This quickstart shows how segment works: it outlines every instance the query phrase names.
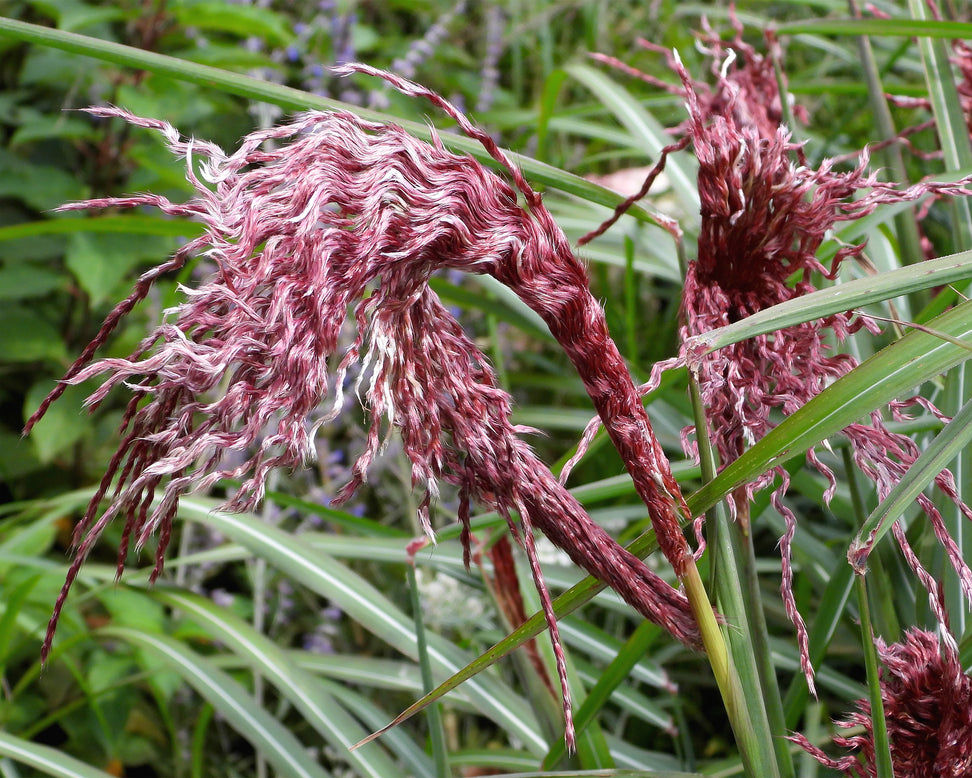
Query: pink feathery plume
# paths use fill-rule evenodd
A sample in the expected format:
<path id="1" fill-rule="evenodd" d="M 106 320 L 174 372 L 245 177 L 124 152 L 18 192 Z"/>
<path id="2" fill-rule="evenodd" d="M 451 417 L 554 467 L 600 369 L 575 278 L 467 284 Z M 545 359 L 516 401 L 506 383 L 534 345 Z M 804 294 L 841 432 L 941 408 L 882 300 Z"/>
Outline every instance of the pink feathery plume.
<path id="1" fill-rule="evenodd" d="M 747 317 L 763 309 L 814 291 L 813 273 L 834 279 L 843 260 L 862 255 L 864 244 L 840 248 L 827 268 L 815 257 L 826 236 L 840 222 L 856 220 L 872 212 L 879 204 L 912 201 L 928 194 L 968 195 L 968 181 L 951 184 L 922 183 L 903 190 L 879 181 L 867 171 L 868 155 L 865 151 L 855 169 L 838 173 L 827 160 L 817 170 L 806 166 L 783 126 L 769 136 L 756 124 L 741 124 L 733 110 L 712 117 L 696 99 L 689 74 L 679 65 L 688 100 L 692 144 L 698 159 L 702 219 L 697 258 L 689 266 L 683 296 L 685 353 L 692 351 L 691 338 Z M 831 351 L 830 339 L 840 342 L 867 323 L 848 312 L 794 326 L 726 347 L 695 362 L 709 425 L 723 464 L 732 461 L 773 427 L 772 410 L 790 414 L 858 364 L 850 354 Z M 920 454 L 909 437 L 890 432 L 877 412 L 865 423 L 851 425 L 842 432 L 849 439 L 855 463 L 875 484 L 882 500 Z M 781 499 L 789 482 L 779 468 L 748 484 L 743 490 L 746 501 L 780 475 L 781 483 L 774 495 L 774 505 L 788 522 L 782 541 L 784 605 L 798 632 L 804 672 L 811 678 L 806 630 L 792 594 L 791 547 L 796 518 Z M 918 498 L 968 594 L 972 594 L 972 573 L 930 499 Z M 951 475 L 945 471 L 936 478 L 936 486 L 972 518 L 968 508 L 958 500 Z M 910 564 L 924 583 L 929 579 L 900 533 L 895 533 Z M 837 482 L 832 472 L 810 451 L 807 460 L 830 480 L 829 499 Z M 933 605 L 942 624 L 948 624 L 943 604 L 933 590 Z M 739 81 L 722 84 L 731 95 L 737 91 Z"/>
<path id="2" fill-rule="evenodd" d="M 881 692 L 895 775 L 904 778 L 964 778 L 972 773 L 972 679 L 964 673 L 954 642 L 949 638 L 940 641 L 936 634 L 914 629 L 907 632 L 903 641 L 889 646 L 878 640 L 876 644 L 882 663 Z M 875 778 L 877 774 L 870 702 L 862 698 L 857 703 L 857 710 L 837 724 L 843 728 L 864 727 L 864 734 L 834 737 L 835 744 L 858 753 L 833 759 L 799 733 L 791 738 L 827 767 L 858 778 Z"/>
<path id="3" fill-rule="evenodd" d="M 689 119 L 673 131 L 684 144 L 689 143 L 699 162 L 698 182 L 702 217 L 696 258 L 689 263 L 683 294 L 682 356 L 655 367 L 664 368 L 687 363 L 697 373 L 712 439 L 725 466 L 774 427 L 773 412 L 792 413 L 859 363 L 849 354 L 831 349 L 861 327 L 876 329 L 874 324 L 844 312 L 741 342 L 700 357 L 696 355 L 696 337 L 774 305 L 815 291 L 814 273 L 835 279 L 843 260 L 861 256 L 864 245 L 842 246 L 827 267 L 815 257 L 826 237 L 839 223 L 861 219 L 882 204 L 913 201 L 925 196 L 969 195 L 969 179 L 951 185 L 926 182 L 904 189 L 880 182 L 869 171 L 866 149 L 853 169 L 840 173 L 832 160 L 810 169 L 801 150 L 782 123 L 783 100 L 770 62 L 744 43 L 738 26 L 735 39 L 728 47 L 712 34 L 702 37 L 713 56 L 714 86 L 694 81 L 674 53 L 665 55 L 680 79 Z M 919 455 L 910 438 L 890 432 L 878 412 L 868 422 L 845 428 L 855 463 L 875 484 L 882 500 Z M 788 524 L 781 542 L 783 598 L 786 612 L 796 628 L 804 672 L 813 688 L 807 633 L 792 592 L 791 546 L 797 520 L 782 499 L 789 485 L 785 472 L 778 467 L 740 489 L 729 506 L 735 510 L 747 506 L 756 492 L 781 477 L 772 502 Z M 972 595 L 972 573 L 931 500 L 923 495 L 918 499 L 968 595 Z M 943 625 L 948 623 L 944 605 L 901 531 L 894 533 L 908 562 L 928 588 L 933 608 Z M 970 511 L 958 498 L 951 474 L 945 471 L 936 478 L 935 484 L 970 518 Z M 836 487 L 836 478 L 811 449 L 807 460 L 829 480 L 828 500 Z M 581 239 L 581 243 L 603 232 L 635 198 L 631 198 L 599 229 Z M 872 543 L 855 551 L 854 567 L 863 570 Z M 676 142 L 663 153 L 652 174 L 664 167 L 666 154 L 679 148 Z M 695 453 L 688 429 L 682 437 L 687 453 Z M 911 400 L 891 405 L 895 419 Z M 578 456 L 592 437 L 593 426 L 586 431 Z M 660 373 L 657 369 L 644 391 L 655 387 Z"/>
<path id="4" fill-rule="evenodd" d="M 359 364 L 370 425 L 366 445 L 338 499 L 347 499 L 364 480 L 386 434 L 396 431 L 412 464 L 412 483 L 424 490 L 420 511 L 424 529 L 431 534 L 428 511 L 440 480 L 457 485 L 468 561 L 470 500 L 499 511 L 527 552 L 555 647 L 563 692 L 568 743 L 574 744 L 565 664 L 553 611 L 534 547 L 533 529 L 540 529 L 586 571 L 613 587 L 635 609 L 688 645 L 699 647 L 700 635 L 686 598 L 614 541 L 583 509 L 518 435 L 526 430 L 510 423 L 511 403 L 485 358 L 428 286 L 429 274 L 444 268 L 492 275 L 511 287 L 542 316 L 574 362 L 651 512 L 661 545 L 677 569 L 690 552 L 679 527 L 685 504 L 599 308 L 588 290 L 586 273 L 537 195 L 489 139 L 440 98 L 414 84 L 359 66 L 443 107 L 505 164 L 530 208 L 519 207 L 515 189 L 471 158 L 447 153 L 436 135 L 426 144 L 395 126 L 366 122 L 348 113 L 308 113 L 289 125 L 252 133 L 231 156 L 210 144 L 181 140 L 173 127 L 114 108 L 91 109 L 96 116 L 117 117 L 162 133 L 170 150 L 185 158 L 195 197 L 181 205 L 150 194 L 63 205 L 63 210 L 152 205 L 171 215 L 196 217 L 206 232 L 140 279 L 133 294 L 116 308 L 64 379 L 72 385 L 102 374 L 106 380 L 87 402 L 94 407 L 119 383 L 133 391 L 121 428 L 123 440 L 75 533 L 75 557 L 51 619 L 43 650 L 46 658 L 69 587 L 106 526 L 119 515 L 125 523 L 118 565 L 121 572 L 130 538 L 139 548 L 154 532 L 160 535 L 153 580 L 159 575 L 180 495 L 232 477 L 243 483 L 225 509 L 250 510 L 263 496 L 267 474 L 275 467 L 299 467 L 313 456 L 314 431 L 340 413 L 346 376 Z M 215 275 L 196 289 L 184 289 L 186 300 L 127 358 L 91 361 L 96 350 L 160 275 L 201 254 L 217 264 Z M 338 354 L 338 337 L 350 309 L 358 333 L 350 348 Z M 64 389 L 61 383 L 26 424 L 28 431 Z M 223 465 L 226 451 L 246 458 L 241 464 Z"/>
<path id="5" fill-rule="evenodd" d="M 708 117 L 731 115 L 739 126 L 751 126 L 766 138 L 774 135 L 784 122 L 784 103 L 788 103 L 793 116 L 804 123 L 808 121 L 808 113 L 803 106 L 793 103 L 790 94 L 780 92 L 781 78 L 777 77 L 773 59 L 763 55 L 744 39 L 743 26 L 730 5 L 730 17 L 735 35 L 728 43 L 702 19 L 705 29 L 698 37 L 697 47 L 709 58 L 715 86 L 696 80 L 687 85 L 683 82 L 672 83 L 632 67 L 617 58 L 598 53 L 591 54 L 592 58 L 641 81 L 687 100 L 691 91 L 702 115 Z M 658 174 L 664 169 L 669 155 L 687 147 L 691 140 L 691 118 L 668 131 L 677 139 L 660 150 L 657 163 L 646 178 L 640 190 L 617 206 L 613 215 L 597 228 L 579 239 L 579 245 L 584 245 L 605 232 L 636 202 L 647 195 Z M 642 48 L 660 54 L 676 76 L 682 67 L 676 52 L 644 39 L 637 41 Z M 768 32 L 767 39 L 774 51 L 779 45 Z M 677 236 L 680 231 L 662 223 L 662 226 Z M 799 146 L 794 146 L 793 152 L 803 154 Z"/>
<path id="6" fill-rule="evenodd" d="M 952 59 L 961 77 L 956 87 L 968 128 L 972 133 L 972 45 L 965 41 L 957 40 L 953 42 L 954 55 Z"/>
<path id="7" fill-rule="evenodd" d="M 502 261 L 488 266 L 480 264 L 470 271 L 489 274 L 513 290 L 543 320 L 574 365 L 597 412 L 629 472 L 640 497 L 647 506 L 660 548 L 680 578 L 692 553 L 681 531 L 681 521 L 691 515 L 663 450 L 655 436 L 635 386 L 618 349 L 608 333 L 605 313 L 591 293 L 586 269 L 574 255 L 565 236 L 543 204 L 541 196 L 531 188 L 517 168 L 486 133 L 472 125 L 464 115 L 437 94 L 417 84 L 362 64 L 336 72 L 358 71 L 383 78 L 405 94 L 424 97 L 450 115 L 467 135 L 477 140 L 510 175 L 529 208 L 529 218 L 524 220 L 524 245 Z"/>

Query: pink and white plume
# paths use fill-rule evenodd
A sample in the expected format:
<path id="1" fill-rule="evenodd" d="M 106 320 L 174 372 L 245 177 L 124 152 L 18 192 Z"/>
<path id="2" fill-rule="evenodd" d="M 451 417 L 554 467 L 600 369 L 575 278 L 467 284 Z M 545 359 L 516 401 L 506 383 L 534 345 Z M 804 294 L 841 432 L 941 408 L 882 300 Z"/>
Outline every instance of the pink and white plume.
<path id="1" fill-rule="evenodd" d="M 698 336 L 815 290 L 814 274 L 833 280 L 844 261 L 862 256 L 864 244 L 842 246 L 825 266 L 816 256 L 825 240 L 840 224 L 866 217 L 880 205 L 917 200 L 924 196 L 968 196 L 969 179 L 954 184 L 922 183 L 904 189 L 880 181 L 868 170 L 869 156 L 865 149 L 854 168 L 842 171 L 830 160 L 813 169 L 781 120 L 784 101 L 770 63 L 742 41 L 740 30 L 728 48 L 715 35 L 704 38 L 713 57 L 714 86 L 694 81 L 675 54 L 667 56 L 682 85 L 665 87 L 685 97 L 689 119 L 673 131 L 679 139 L 664 151 L 646 185 L 664 165 L 666 155 L 688 145 L 697 157 L 701 223 L 696 256 L 688 265 L 683 294 L 682 356 L 657 366 L 645 390 L 653 389 L 661 370 L 687 363 L 698 377 L 710 438 L 725 466 L 775 426 L 774 413 L 791 414 L 859 363 L 853 356 L 833 347 L 864 326 L 876 332 L 876 325 L 848 311 L 704 353 Z M 879 411 L 866 422 L 844 428 L 856 466 L 875 483 L 879 498 L 885 498 L 920 453 L 911 438 L 889 431 Z M 787 522 L 782 540 L 782 595 L 786 611 L 796 628 L 804 672 L 813 689 L 807 632 L 793 597 L 791 549 L 797 519 L 782 499 L 790 483 L 785 470 L 776 468 L 738 490 L 729 508 L 745 512 L 754 494 L 780 477 L 772 502 Z M 967 597 L 972 597 L 972 573 L 930 498 L 922 494 L 918 499 L 960 579 Z M 910 547 L 900 525 L 893 531 L 909 564 L 929 590 L 930 602 L 943 626 L 949 621 L 937 587 Z M 971 519 L 972 512 L 958 499 L 952 475 L 946 470 L 935 478 L 936 486 Z M 837 486 L 833 472 L 810 450 L 807 460 L 829 480 L 828 501 Z M 936 411 L 921 398 L 892 404 L 892 417 L 902 419 L 906 407 L 918 402 Z M 611 220 L 581 241 L 594 237 L 615 221 L 627 204 L 646 194 L 646 188 L 617 209 Z M 872 544 L 867 544 L 854 560 L 856 569 L 863 569 Z M 690 427 L 682 433 L 686 453 L 695 453 Z"/>
<path id="2" fill-rule="evenodd" d="M 603 312 L 588 290 L 586 272 L 538 196 L 492 141 L 445 101 L 417 85 L 359 65 L 352 69 L 384 77 L 404 92 L 428 98 L 448 112 L 506 168 L 517 188 L 469 157 L 448 153 L 434 133 L 427 144 L 395 126 L 366 122 L 348 113 L 306 113 L 291 124 L 251 134 L 231 156 L 210 143 L 182 140 L 172 125 L 112 108 L 90 110 L 160 132 L 172 152 L 186 159 L 187 177 L 196 194 L 185 204 L 148 194 L 71 203 L 61 210 L 154 206 L 168 214 L 198 219 L 206 230 L 170 259 L 145 274 L 27 424 L 28 431 L 67 385 L 103 375 L 104 381 L 87 402 L 94 407 L 116 386 L 132 392 L 121 428 L 122 442 L 73 537 L 77 551 L 47 631 L 45 657 L 70 584 L 107 525 L 119 516 L 125 524 L 118 562 L 120 574 L 131 539 L 137 547 L 159 533 L 153 581 L 160 573 L 180 495 L 232 477 L 242 484 L 225 509 L 250 510 L 263 497 L 267 475 L 275 467 L 302 467 L 313 455 L 314 431 L 341 412 L 347 376 L 360 366 L 359 392 L 371 420 L 366 445 L 338 499 L 347 499 L 363 482 L 387 435 L 398 434 L 412 465 L 412 485 L 422 491 L 420 512 L 425 532 L 432 533 L 428 512 L 441 480 L 458 486 L 468 563 L 470 501 L 498 511 L 527 552 L 558 657 L 569 743 L 573 743 L 565 665 L 555 619 L 534 546 L 534 529 L 540 530 L 585 570 L 614 588 L 631 606 L 690 646 L 700 646 L 698 629 L 685 596 L 657 576 L 601 529 L 519 436 L 528 430 L 510 423 L 511 401 L 483 355 L 426 283 L 433 272 L 444 269 L 494 275 L 541 315 L 576 366 L 651 513 L 659 541 L 678 573 L 690 553 L 678 521 L 688 512 L 622 359 L 607 332 Z M 126 358 L 92 361 L 95 351 L 159 277 L 198 256 L 215 262 L 216 274 L 196 288 L 183 290 L 186 299 Z M 357 332 L 351 346 L 341 352 L 338 338 L 350 312 Z M 234 465 L 223 464 L 226 452 L 234 452 Z M 517 204 L 518 189 L 529 209 Z"/>
<path id="3" fill-rule="evenodd" d="M 972 773 L 972 679 L 963 672 L 957 650 L 951 639 L 941 640 L 933 633 L 915 629 L 907 632 L 903 642 L 889 645 L 878 639 L 876 646 L 884 667 L 881 672 L 881 694 L 895 775 L 901 778 L 964 778 Z M 876 778 L 877 773 L 870 701 L 862 699 L 857 702 L 857 710 L 836 724 L 845 730 L 862 726 L 864 733 L 833 737 L 835 743 L 856 753 L 834 759 L 799 734 L 791 738 L 827 767 L 858 778 Z"/>

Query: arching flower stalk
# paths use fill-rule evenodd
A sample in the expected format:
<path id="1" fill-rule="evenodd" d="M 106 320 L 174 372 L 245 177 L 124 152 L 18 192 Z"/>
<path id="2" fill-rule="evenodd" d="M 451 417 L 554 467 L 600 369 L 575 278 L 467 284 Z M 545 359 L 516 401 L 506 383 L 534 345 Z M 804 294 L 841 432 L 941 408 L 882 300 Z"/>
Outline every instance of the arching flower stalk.
<path id="1" fill-rule="evenodd" d="M 493 275 L 541 315 L 573 361 L 651 513 L 660 544 L 680 576 L 694 562 L 679 525 L 684 501 L 587 282 L 587 275 L 539 197 L 491 141 L 445 101 L 415 84 L 356 65 L 440 106 L 506 167 L 530 210 L 518 206 L 516 189 L 471 158 L 448 153 L 435 136 L 426 144 L 397 127 L 367 122 L 347 113 L 309 113 L 292 124 L 250 134 L 232 156 L 209 143 L 182 140 L 173 126 L 113 108 L 90 109 L 96 116 L 117 117 L 162 134 L 170 151 L 185 158 L 195 197 L 182 204 L 149 194 L 62 205 L 62 210 L 148 206 L 203 222 L 206 231 L 141 279 L 27 424 L 27 432 L 67 385 L 105 376 L 87 404 L 95 406 L 122 383 L 133 391 L 121 428 L 123 440 L 75 533 L 75 557 L 53 613 L 43 651 L 46 658 L 69 587 L 106 526 L 118 516 L 125 522 L 118 562 L 120 574 L 130 541 L 140 548 L 154 532 L 160 535 L 152 579 L 159 577 L 180 495 L 230 477 L 243 483 L 225 508 L 248 511 L 263 497 L 267 475 L 275 467 L 298 467 L 313 455 L 314 431 L 341 411 L 345 376 L 359 364 L 370 423 L 366 446 L 337 500 L 347 499 L 362 483 L 386 436 L 397 433 L 411 462 L 413 486 L 423 490 L 420 511 L 423 528 L 431 536 L 429 513 L 440 480 L 458 486 L 467 564 L 471 500 L 502 514 L 527 553 L 558 658 L 569 746 L 574 744 L 565 666 L 555 619 L 534 546 L 535 527 L 586 571 L 613 587 L 633 608 L 693 648 L 702 644 L 690 603 L 597 525 L 519 436 L 529 431 L 510 422 L 511 399 L 499 386 L 487 360 L 427 284 L 430 274 L 442 268 Z M 183 289 L 186 300 L 127 358 L 92 361 L 94 352 L 159 277 L 201 254 L 217 264 L 215 275 L 196 289 Z M 351 309 L 357 336 L 346 352 L 338 353 L 339 334 Z M 224 452 L 237 452 L 234 466 L 223 465 Z"/>
<path id="2" fill-rule="evenodd" d="M 972 773 L 972 679 L 964 673 L 954 642 L 949 638 L 941 641 L 935 634 L 916 629 L 908 631 L 902 643 L 886 645 L 880 640 L 875 644 L 882 662 L 881 693 L 895 774 L 904 778 L 962 778 Z M 830 757 L 800 734 L 791 737 L 825 766 L 856 778 L 876 778 L 877 774 L 870 702 L 862 698 L 857 703 L 857 710 L 836 724 L 843 728 L 864 727 L 864 734 L 834 737 L 834 743 L 858 753 L 837 758 Z"/>

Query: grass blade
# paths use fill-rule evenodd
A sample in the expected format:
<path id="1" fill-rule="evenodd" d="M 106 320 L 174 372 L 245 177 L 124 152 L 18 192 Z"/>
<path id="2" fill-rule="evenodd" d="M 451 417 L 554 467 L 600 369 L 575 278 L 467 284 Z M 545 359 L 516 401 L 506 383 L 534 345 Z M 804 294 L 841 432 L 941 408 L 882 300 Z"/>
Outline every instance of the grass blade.
<path id="1" fill-rule="evenodd" d="M 283 696 L 295 706 L 320 735 L 339 750 L 345 750 L 367 734 L 336 698 L 326 692 L 313 675 L 301 669 L 285 651 L 226 609 L 216 606 L 211 600 L 183 591 L 161 587 L 153 590 L 153 596 L 194 619 L 200 627 L 259 672 L 278 689 Z M 347 756 L 359 775 L 381 778 L 394 774 L 397 768 L 380 748 L 374 747 L 351 751 Z"/>
<path id="2" fill-rule="evenodd" d="M 737 322 L 697 336 L 686 347 L 694 350 L 696 344 L 707 353 L 737 342 L 798 324 L 911 293 L 972 278 L 972 251 L 964 251 L 953 255 L 942 257 L 871 277 L 853 280 L 807 294 L 765 309 Z"/>
<path id="3" fill-rule="evenodd" d="M 168 637 L 123 627 L 103 627 L 98 633 L 148 650 L 159 657 L 174 670 L 220 713 L 233 728 L 248 740 L 281 775 L 296 778 L 328 778 L 329 774 L 309 757 L 305 748 L 284 725 L 258 706 L 242 686 L 208 660 L 187 649 L 184 644 Z"/>
<path id="4" fill-rule="evenodd" d="M 914 331 L 881 351 L 840 379 L 774 428 L 761 440 L 728 466 L 713 480 L 694 493 L 687 501 L 694 515 L 698 515 L 738 486 L 800 454 L 914 387 L 969 359 L 969 350 L 920 331 Z M 933 320 L 934 327 L 955 338 L 972 339 L 972 302 L 966 302 Z"/>
<path id="5" fill-rule="evenodd" d="M 895 778 L 892 762 L 879 673 L 879 661 L 874 641 L 874 634 L 871 622 L 867 590 L 864 575 L 857 575 L 858 606 L 861 618 L 861 627 L 862 645 L 865 661 L 872 728 L 876 778 Z"/>
<path id="6" fill-rule="evenodd" d="M 972 23 L 955 22 L 940 20 L 921 20 L 898 18 L 879 19 L 873 18 L 841 18 L 839 19 L 820 19 L 786 22 L 775 26 L 775 32 L 780 35 L 814 34 L 868 36 L 890 36 L 951 39 L 972 38 Z"/>
<path id="7" fill-rule="evenodd" d="M 24 740 L 0 729 L 0 755 L 26 765 L 44 774 L 58 778 L 111 778 L 111 774 L 94 768 L 54 748 Z"/>
<path id="8" fill-rule="evenodd" d="M 371 584 L 343 565 L 312 548 L 300 539 L 245 514 L 232 515 L 216 511 L 198 499 L 181 500 L 179 515 L 205 524 L 265 559 L 292 579 L 327 597 L 363 627 L 407 656 L 417 660 L 416 639 L 412 620 Z M 541 756 L 549 748 L 538 731 L 534 717 L 521 699 L 494 678 L 488 682 L 473 680 L 465 690 L 483 712 L 524 742 L 526 748 Z M 451 675 L 470 662 L 468 654 L 438 635 L 428 634 L 428 654 L 434 670 L 439 677 Z"/>

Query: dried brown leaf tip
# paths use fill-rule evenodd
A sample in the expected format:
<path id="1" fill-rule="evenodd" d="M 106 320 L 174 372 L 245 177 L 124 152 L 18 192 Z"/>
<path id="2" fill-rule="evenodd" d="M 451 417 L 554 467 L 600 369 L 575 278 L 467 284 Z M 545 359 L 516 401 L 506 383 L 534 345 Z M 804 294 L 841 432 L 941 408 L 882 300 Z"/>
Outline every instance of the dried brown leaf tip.
<path id="1" fill-rule="evenodd" d="M 954 642 L 948 637 L 942 641 L 933 633 L 915 629 L 907 632 L 902 643 L 887 645 L 878 640 L 877 647 L 882 663 L 881 690 L 895 776 L 899 778 L 963 778 L 972 774 L 972 679 L 963 672 Z M 877 775 L 869 700 L 857 701 L 857 710 L 837 725 L 843 728 L 864 727 L 864 734 L 834 737 L 835 744 L 854 751 L 856 754 L 833 759 L 799 735 L 792 738 L 827 767 L 858 778 L 872 778 Z"/>
<path id="2" fill-rule="evenodd" d="M 104 383 L 87 401 L 96 406 L 116 386 L 132 392 L 121 430 L 122 442 L 75 533 L 76 554 L 50 623 L 44 653 L 48 652 L 61 608 L 76 574 L 109 522 L 120 516 L 124 524 L 119 573 L 131 538 L 139 548 L 156 532 L 160 539 L 152 578 L 159 576 L 180 496 L 230 477 L 243 483 L 224 508 L 247 511 L 263 498 L 268 473 L 276 467 L 300 467 L 314 454 L 314 432 L 341 412 L 352 375 L 371 422 L 365 447 L 338 499 L 346 498 L 363 483 L 388 434 L 399 436 L 412 466 L 412 485 L 422 491 L 420 518 L 430 536 L 429 510 L 441 481 L 457 485 L 468 560 L 470 501 L 500 512 L 527 553 L 553 640 L 564 698 L 568 743 L 573 743 L 565 665 L 554 614 L 534 546 L 534 528 L 542 531 L 584 569 L 616 589 L 636 610 L 694 648 L 701 642 L 687 599 L 603 531 L 520 437 L 527 430 L 510 422 L 511 402 L 486 359 L 428 285 L 430 275 L 441 268 L 491 275 L 515 290 L 544 320 L 574 362 L 650 509 L 663 547 L 677 569 L 689 552 L 678 521 L 684 502 L 619 353 L 607 333 L 604 315 L 588 289 L 586 272 L 538 196 L 490 139 L 441 98 L 410 82 L 358 66 L 444 108 L 506 168 L 518 189 L 471 158 L 448 153 L 434 133 L 430 143 L 417 140 L 396 126 L 366 122 L 348 113 L 309 113 L 289 124 L 249 135 L 230 156 L 211 144 L 184 140 L 172 126 L 110 107 L 90 112 L 161 132 L 170 151 L 184 158 L 195 195 L 184 204 L 147 194 L 64 205 L 64 210 L 151 206 L 201 221 L 206 230 L 171 259 L 145 274 L 65 376 L 66 385 L 102 375 Z M 182 301 L 128 358 L 92 361 L 95 351 L 159 276 L 201 255 L 216 264 L 215 275 L 185 293 Z M 350 311 L 356 335 L 349 348 L 338 346 Z M 60 393 L 57 389 L 27 424 L 28 431 Z M 529 207 L 518 205 L 517 189 Z"/>

